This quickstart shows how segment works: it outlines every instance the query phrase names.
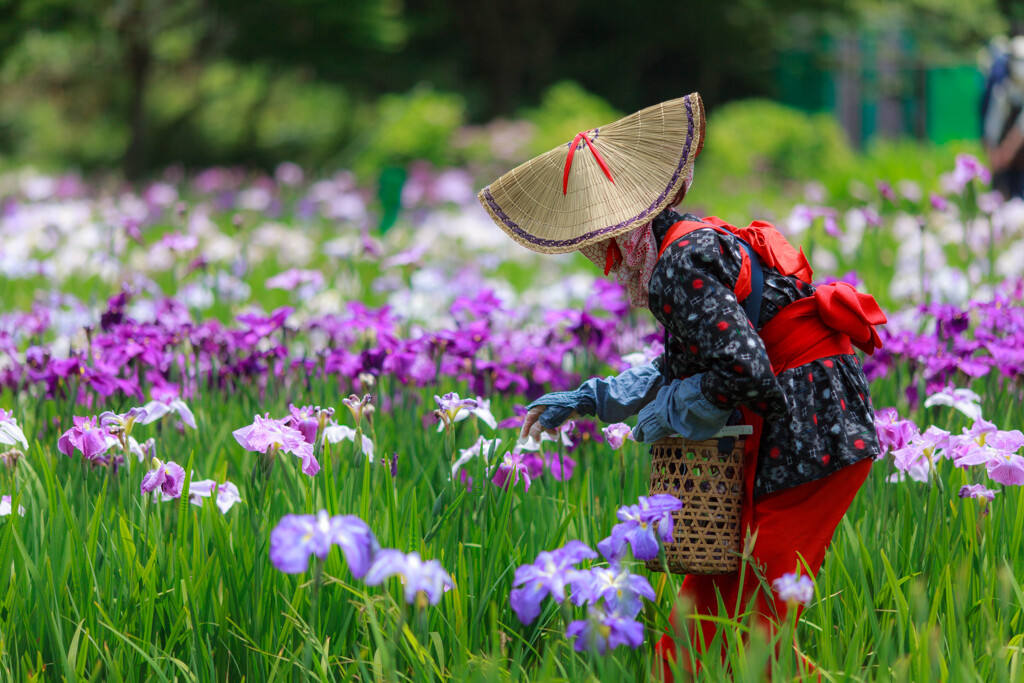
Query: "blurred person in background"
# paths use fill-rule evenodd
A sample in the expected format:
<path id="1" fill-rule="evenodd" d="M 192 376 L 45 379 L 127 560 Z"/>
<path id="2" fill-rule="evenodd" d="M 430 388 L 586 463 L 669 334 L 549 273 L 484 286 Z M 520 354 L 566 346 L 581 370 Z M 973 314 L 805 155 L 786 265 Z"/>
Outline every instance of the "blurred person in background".
<path id="1" fill-rule="evenodd" d="M 994 39 L 982 51 L 981 59 L 983 71 L 987 72 L 986 81 L 981 107 L 983 141 L 993 173 L 993 187 L 1007 198 L 1024 196 L 1024 34 L 1010 39 L 1002 37 Z"/>

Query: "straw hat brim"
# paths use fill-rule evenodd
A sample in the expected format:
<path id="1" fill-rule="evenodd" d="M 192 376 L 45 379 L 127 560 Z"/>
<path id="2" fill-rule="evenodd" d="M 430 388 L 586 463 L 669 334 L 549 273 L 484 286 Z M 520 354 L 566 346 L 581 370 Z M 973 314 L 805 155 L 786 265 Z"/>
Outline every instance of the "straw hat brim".
<path id="1" fill-rule="evenodd" d="M 580 138 L 570 164 L 567 160 L 572 142 L 560 146 L 513 169 L 482 190 L 477 197 L 495 223 L 519 244 L 540 253 L 565 253 L 625 233 L 650 221 L 685 192 L 692 178 L 694 161 L 703 146 L 705 127 L 704 109 L 699 94 L 692 94 L 649 107 L 610 124 L 585 132 L 595 152 Z M 568 164 L 568 182 L 564 193 L 563 184 Z"/>

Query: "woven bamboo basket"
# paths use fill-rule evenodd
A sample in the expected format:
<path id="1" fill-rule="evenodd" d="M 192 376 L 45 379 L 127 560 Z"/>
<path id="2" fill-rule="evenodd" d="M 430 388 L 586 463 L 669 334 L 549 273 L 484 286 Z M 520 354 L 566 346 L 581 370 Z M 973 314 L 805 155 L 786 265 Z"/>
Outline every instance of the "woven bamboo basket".
<path id="1" fill-rule="evenodd" d="M 712 438 L 702 441 L 692 441 L 679 437 L 666 437 L 652 445 L 650 495 L 670 494 L 682 501 L 682 508 L 674 513 L 673 541 L 664 545 L 669 572 L 680 574 L 727 574 L 738 570 L 741 547 L 741 517 L 744 482 L 743 454 L 746 435 L 753 433 L 750 426 L 740 425 L 726 428 Z M 664 571 L 660 559 L 646 561 L 651 571 Z"/>

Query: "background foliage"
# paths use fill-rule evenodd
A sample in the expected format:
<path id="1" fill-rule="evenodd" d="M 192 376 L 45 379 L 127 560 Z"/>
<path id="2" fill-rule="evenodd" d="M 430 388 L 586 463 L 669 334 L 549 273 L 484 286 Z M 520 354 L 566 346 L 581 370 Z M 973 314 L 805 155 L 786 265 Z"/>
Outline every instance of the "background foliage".
<path id="1" fill-rule="evenodd" d="M 445 132 L 459 124 L 515 115 L 535 121 L 543 132 L 528 149 L 547 150 L 556 130 L 577 130 L 574 118 L 589 123 L 698 89 L 711 109 L 734 98 L 775 95 L 779 50 L 820 36 L 900 28 L 934 61 L 971 55 L 980 43 L 1022 17 L 1017 4 L 993 0 L 872 2 L 731 0 L 708 6 L 641 0 L 624 12 L 618 5 L 567 0 L 554 5 L 534 0 L 494 3 L 429 0 L 306 0 L 284 3 L 267 0 L 6 0 L 0 6 L 0 156 L 55 168 L 68 163 L 92 170 L 119 164 L 131 178 L 175 162 L 196 166 L 242 163 L 267 167 L 287 158 L 315 168 L 356 164 L 365 168 L 414 156 L 440 162 L 453 160 L 441 147 Z M 571 81 L 606 101 L 582 96 L 564 81 Z"/>

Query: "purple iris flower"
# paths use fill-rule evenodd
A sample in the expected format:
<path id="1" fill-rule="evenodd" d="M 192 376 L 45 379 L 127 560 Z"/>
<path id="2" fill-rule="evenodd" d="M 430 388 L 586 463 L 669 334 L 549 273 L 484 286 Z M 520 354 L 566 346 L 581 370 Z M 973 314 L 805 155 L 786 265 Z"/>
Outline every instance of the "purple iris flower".
<path id="1" fill-rule="evenodd" d="M 58 450 L 70 458 L 76 450 L 80 451 L 87 460 L 95 460 L 108 450 L 109 444 L 106 430 L 99 426 L 97 417 L 83 417 L 75 416 L 73 420 L 74 426 L 63 434 L 58 441 Z"/>
<path id="2" fill-rule="evenodd" d="M 185 478 L 185 472 L 182 467 L 172 461 L 164 463 L 154 458 L 153 463 L 154 468 L 145 474 L 141 483 L 141 492 L 145 494 L 159 490 L 165 498 L 180 498 Z"/>
<path id="3" fill-rule="evenodd" d="M 319 426 L 319 411 L 312 406 L 307 406 L 300 408 L 296 408 L 293 404 L 289 404 L 290 417 L 285 419 L 290 421 L 290 425 L 301 432 L 306 442 L 310 444 L 315 444 Z"/>
<path id="4" fill-rule="evenodd" d="M 814 584 L 812 579 L 806 575 L 797 576 L 793 573 L 786 573 L 772 582 L 772 586 L 776 591 L 780 599 L 791 604 L 799 603 L 805 605 L 809 604 L 814 599 Z"/>
<path id="5" fill-rule="evenodd" d="M 876 412 L 875 419 L 875 427 L 880 446 L 883 453 L 887 450 L 897 450 L 905 447 L 918 432 L 916 425 L 910 420 L 904 420 L 900 418 L 895 408 L 884 408 Z"/>
<path id="6" fill-rule="evenodd" d="M 549 595 L 560 604 L 565 598 L 565 586 L 572 580 L 576 570 L 575 565 L 584 560 L 596 558 L 597 554 L 590 548 L 578 540 L 572 540 L 560 549 L 539 553 L 534 563 L 519 566 L 514 574 L 513 586 L 522 586 L 512 590 L 510 594 L 510 604 L 520 621 L 525 624 L 531 623 L 539 614 L 541 601 Z"/>
<path id="7" fill-rule="evenodd" d="M 302 471 L 310 476 L 314 476 L 320 470 L 320 466 L 313 453 L 313 445 L 307 442 L 301 432 L 285 424 L 283 420 L 270 419 L 268 414 L 262 417 L 256 415 L 253 424 L 233 431 L 236 441 L 247 450 L 262 453 L 273 453 L 280 450 L 294 454 L 302 460 Z"/>
<path id="8" fill-rule="evenodd" d="M 285 515 L 271 532 L 270 547 L 270 558 L 275 567 L 285 573 L 301 573 L 307 569 L 310 555 L 314 555 L 322 561 L 326 558 L 332 545 L 336 544 L 341 547 L 352 574 L 358 579 L 366 575 L 379 548 L 376 538 L 362 519 L 352 515 L 329 516 L 326 510 L 322 510 L 316 515 Z"/>
<path id="9" fill-rule="evenodd" d="M 611 535 L 598 544 L 598 548 L 605 557 L 613 561 L 621 557 L 625 544 L 629 543 L 634 557 L 639 560 L 656 559 L 659 551 L 659 536 L 662 542 L 671 542 L 673 537 L 673 520 L 672 513 L 682 507 L 681 501 L 673 496 L 666 494 L 659 494 L 649 497 L 639 496 L 637 505 L 623 506 L 618 509 L 617 516 L 621 523 L 613 527 Z"/>
<path id="10" fill-rule="evenodd" d="M 587 620 L 578 620 L 570 623 L 566 632 L 566 638 L 575 638 L 574 649 L 579 652 L 594 651 L 602 655 L 609 649 L 614 649 L 624 644 L 635 649 L 642 645 L 644 638 L 643 624 L 634 620 L 614 613 L 608 615 L 599 606 L 590 606 Z"/>
<path id="11" fill-rule="evenodd" d="M 648 580 L 643 576 L 630 573 L 626 568 L 614 563 L 609 567 L 594 567 L 588 570 L 575 572 L 571 579 L 573 604 L 580 605 L 588 603 L 595 604 L 602 600 L 612 612 L 626 617 L 635 618 L 643 608 L 642 597 L 654 602 L 656 595 Z"/>
<path id="12" fill-rule="evenodd" d="M 136 422 L 142 424 L 148 414 L 147 410 L 143 407 L 133 407 L 127 413 L 121 414 L 117 414 L 110 411 L 105 411 L 99 415 L 99 423 L 112 434 L 122 434 L 129 437 Z"/>
<path id="13" fill-rule="evenodd" d="M 989 489 L 981 484 L 976 484 L 972 485 L 963 485 L 959 491 L 959 497 L 964 498 L 971 498 L 982 499 L 990 501 L 994 499 L 997 491 Z"/>
<path id="14" fill-rule="evenodd" d="M 391 576 L 398 575 L 404 584 L 404 596 L 407 603 L 412 604 L 424 599 L 434 606 L 440 601 L 442 594 L 453 587 L 452 579 L 437 560 L 431 560 L 424 562 L 416 552 L 406 554 L 394 549 L 385 549 L 377 552 L 372 565 L 366 573 L 364 581 L 369 585 L 378 585 Z"/>

